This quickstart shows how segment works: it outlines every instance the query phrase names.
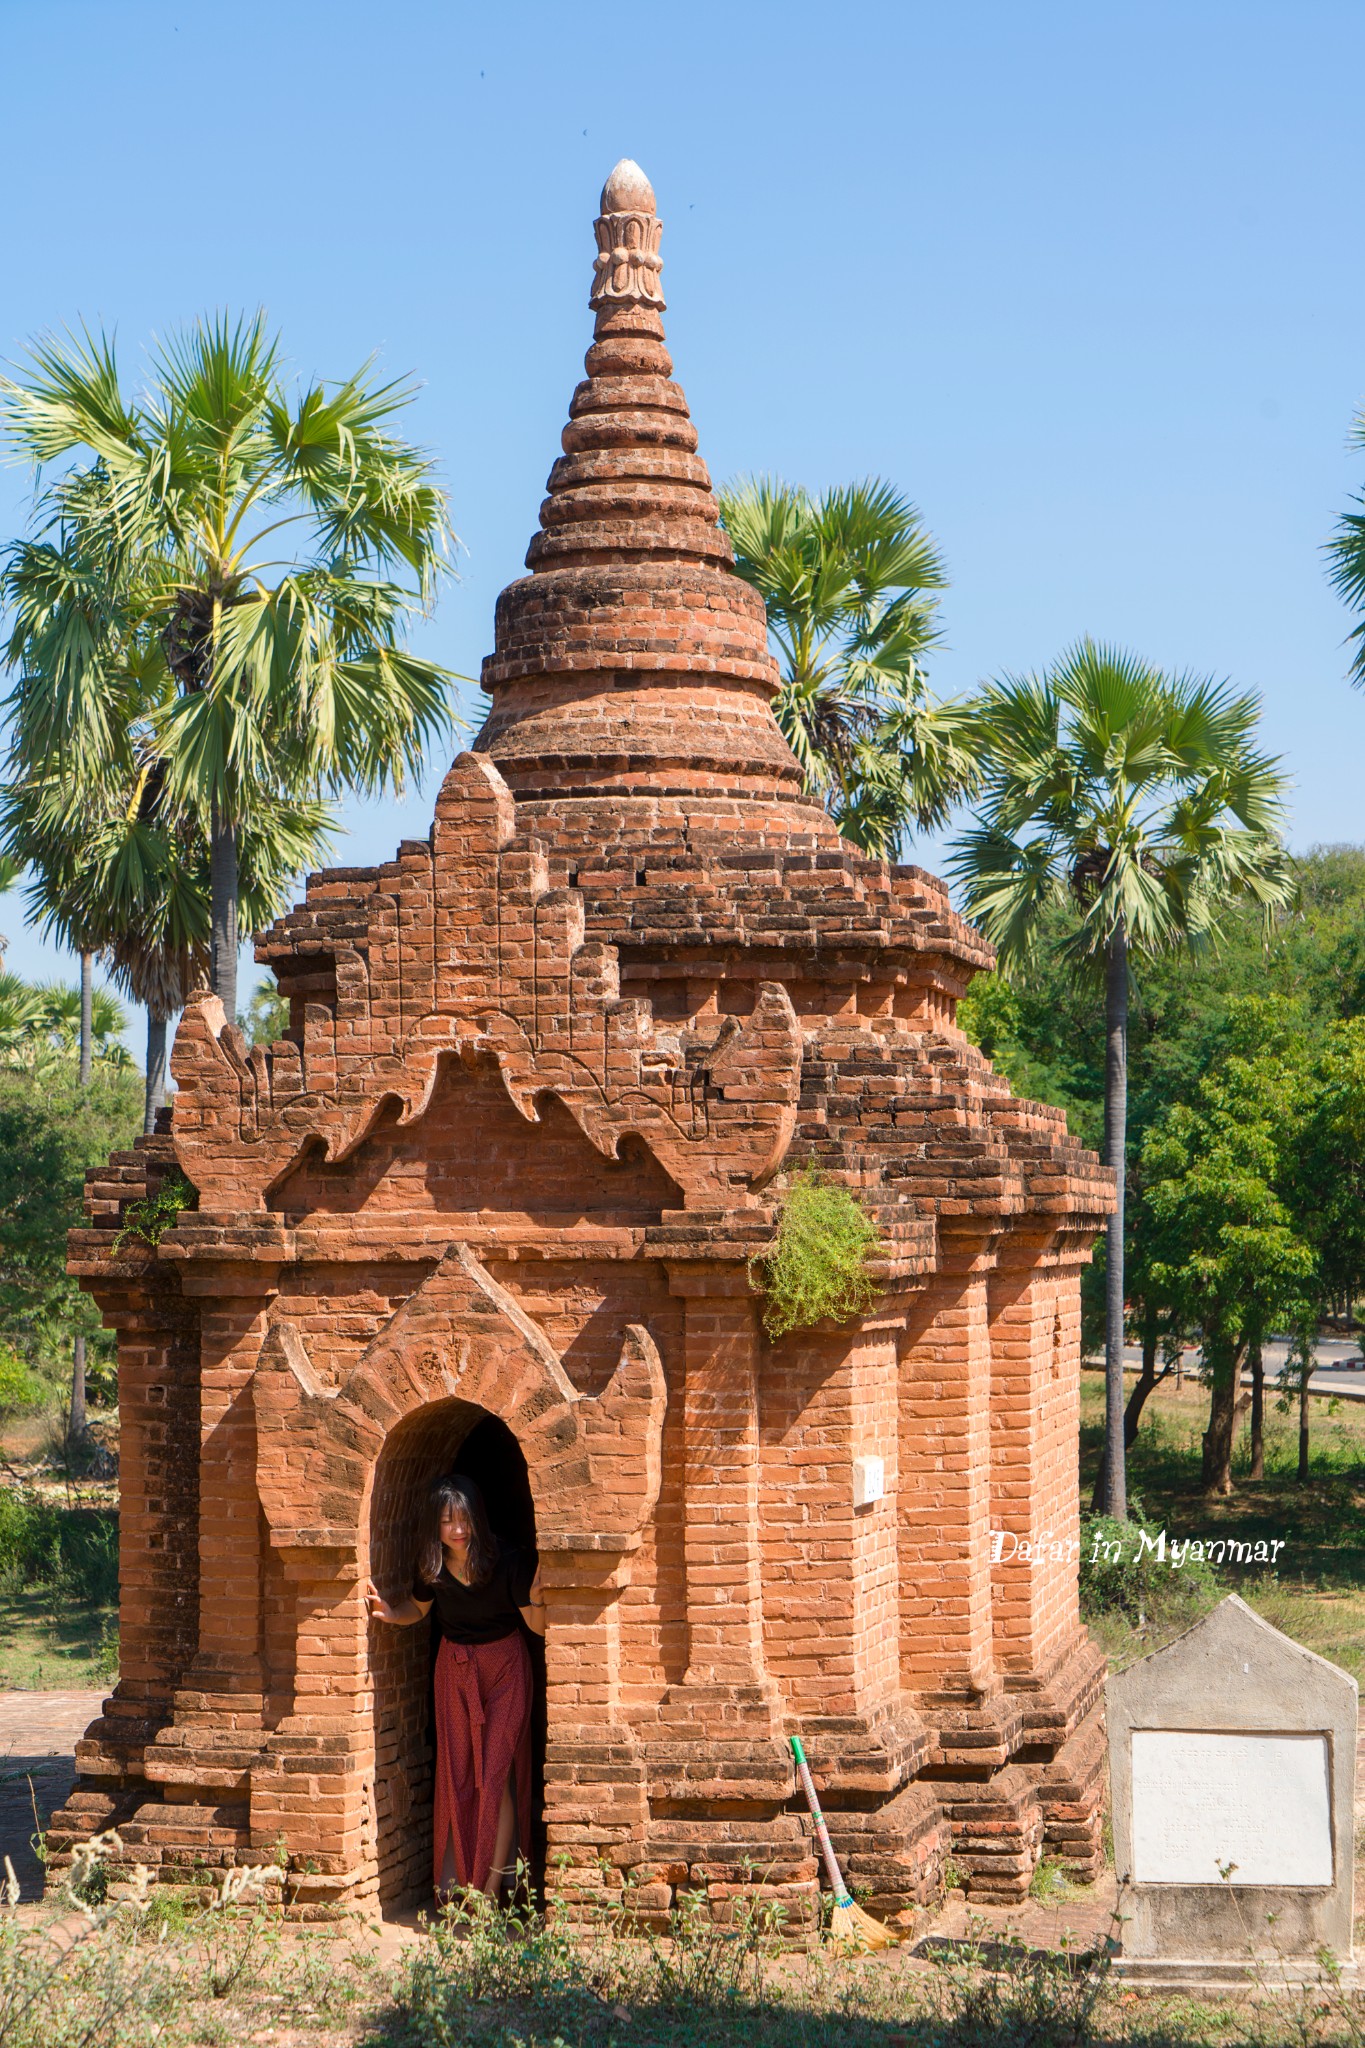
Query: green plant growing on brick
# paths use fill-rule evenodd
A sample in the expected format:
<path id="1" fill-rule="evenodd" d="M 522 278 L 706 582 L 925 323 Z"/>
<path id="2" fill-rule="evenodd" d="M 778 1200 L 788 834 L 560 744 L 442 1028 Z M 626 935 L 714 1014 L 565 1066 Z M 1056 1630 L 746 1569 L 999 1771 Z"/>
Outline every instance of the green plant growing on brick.
<path id="1" fill-rule="evenodd" d="M 793 1176 L 781 1207 L 776 1236 L 767 1250 L 751 1258 L 748 1275 L 764 1294 L 763 1322 L 770 1339 L 829 1319 L 844 1323 L 867 1311 L 877 1296 L 878 1284 L 868 1265 L 879 1244 L 877 1228 L 859 1202 L 847 1189 L 826 1183 L 816 1169 L 802 1169 Z"/>
<path id="2" fill-rule="evenodd" d="M 115 1253 L 131 1238 L 155 1247 L 166 1231 L 174 1226 L 181 1212 L 196 1205 L 197 1193 L 183 1176 L 176 1175 L 166 1178 L 154 1194 L 128 1207 L 113 1246 Z"/>

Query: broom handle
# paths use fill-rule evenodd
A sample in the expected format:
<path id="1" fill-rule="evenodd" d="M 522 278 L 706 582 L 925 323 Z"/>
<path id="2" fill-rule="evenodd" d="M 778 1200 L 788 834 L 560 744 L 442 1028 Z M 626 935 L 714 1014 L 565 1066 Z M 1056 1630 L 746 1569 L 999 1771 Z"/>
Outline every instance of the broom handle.
<path id="1" fill-rule="evenodd" d="M 790 1741 L 820 1845 L 827 1875 L 837 1903 L 841 1905 L 852 1904 L 852 1899 L 845 1885 L 832 1846 L 824 1817 L 819 1806 L 816 1793 L 800 1738 L 792 1735 Z"/>

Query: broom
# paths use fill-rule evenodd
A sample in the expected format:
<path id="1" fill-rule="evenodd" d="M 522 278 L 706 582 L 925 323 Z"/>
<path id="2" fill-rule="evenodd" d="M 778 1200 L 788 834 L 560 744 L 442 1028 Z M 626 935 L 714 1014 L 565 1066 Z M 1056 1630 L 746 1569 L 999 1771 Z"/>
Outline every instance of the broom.
<path id="1" fill-rule="evenodd" d="M 836 1940 L 860 1951 L 879 1950 L 895 1945 L 898 1937 L 856 1904 L 844 1883 L 832 1846 L 800 1739 L 792 1735 L 790 1741 L 818 1838 L 828 1878 L 834 1898 L 830 1931 Z"/>

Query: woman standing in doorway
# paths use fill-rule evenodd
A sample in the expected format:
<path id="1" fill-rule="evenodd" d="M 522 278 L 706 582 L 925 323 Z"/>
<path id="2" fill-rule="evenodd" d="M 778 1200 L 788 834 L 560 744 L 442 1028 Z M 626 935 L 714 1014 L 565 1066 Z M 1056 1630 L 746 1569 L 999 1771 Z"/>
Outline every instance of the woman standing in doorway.
<path id="1" fill-rule="evenodd" d="M 372 1619 L 405 1627 L 426 1618 L 434 1603 L 441 1638 L 435 1668 L 437 1739 L 434 1803 L 433 1882 L 439 1896 L 470 1886 L 496 1899 L 502 1884 L 513 1876 L 515 1849 L 526 1854 L 530 1839 L 530 1734 L 532 1690 L 530 1658 L 519 1623 L 543 1637 L 546 1624 L 536 1555 L 500 1544 L 489 1525 L 480 1490 L 472 1480 L 459 1475 L 439 1479 L 430 1490 L 420 1533 L 412 1591 L 404 1600 L 390 1604 L 368 1580 L 365 1593 Z"/>

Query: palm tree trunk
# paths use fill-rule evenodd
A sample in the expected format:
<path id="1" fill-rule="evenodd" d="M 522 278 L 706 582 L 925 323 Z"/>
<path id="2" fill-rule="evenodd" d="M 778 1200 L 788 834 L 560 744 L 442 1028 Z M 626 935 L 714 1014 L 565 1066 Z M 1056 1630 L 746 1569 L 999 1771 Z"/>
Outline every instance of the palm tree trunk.
<path id="1" fill-rule="evenodd" d="M 1120 921 L 1110 941 L 1106 961 L 1106 1057 L 1105 1158 L 1116 1175 L 1116 1206 L 1106 1226 L 1106 1427 L 1102 1472 L 1101 1511 L 1117 1520 L 1127 1519 L 1123 1361 L 1124 1341 L 1124 1209 L 1126 1158 L 1128 982 L 1126 931 Z"/>
<path id="2" fill-rule="evenodd" d="M 87 1433 L 86 1365 L 86 1337 L 80 1333 L 74 1338 L 71 1396 L 68 1426 L 68 1442 L 73 1445 L 79 1445 Z"/>
<path id="3" fill-rule="evenodd" d="M 144 1132 L 149 1135 L 154 1131 L 157 1111 L 165 1104 L 167 1089 L 167 1052 L 168 1018 L 157 1016 L 149 1005 L 147 1015 L 147 1039 Z"/>
<path id="4" fill-rule="evenodd" d="M 1250 1480 L 1264 1480 L 1264 1365 L 1261 1339 L 1257 1337 L 1249 1346 L 1249 1361 L 1252 1374 L 1252 1392 L 1250 1425 L 1251 1445 L 1251 1458 L 1249 1476 Z"/>
<path id="5" fill-rule="evenodd" d="M 88 950 L 82 950 L 80 956 L 79 1084 L 83 1090 L 90 1086 L 92 1072 L 93 1006 L 93 954 Z"/>
<path id="6" fill-rule="evenodd" d="M 213 992 L 222 1000 L 228 1023 L 235 1025 L 237 1016 L 238 916 L 238 869 L 235 825 L 222 820 L 216 802 L 212 812 L 210 844 L 211 925 L 211 980 Z"/>

